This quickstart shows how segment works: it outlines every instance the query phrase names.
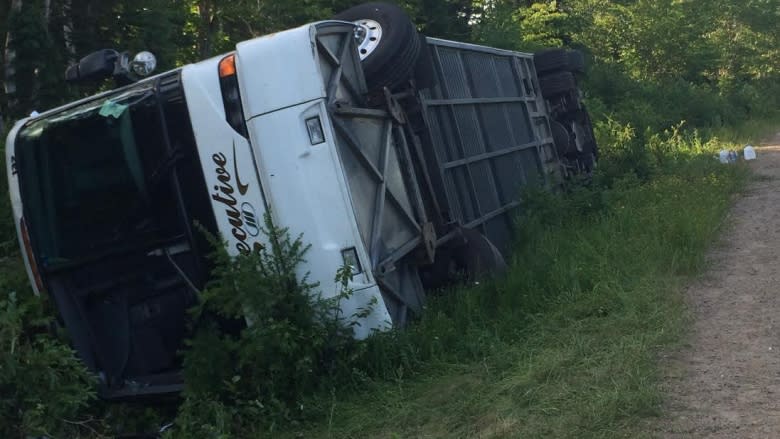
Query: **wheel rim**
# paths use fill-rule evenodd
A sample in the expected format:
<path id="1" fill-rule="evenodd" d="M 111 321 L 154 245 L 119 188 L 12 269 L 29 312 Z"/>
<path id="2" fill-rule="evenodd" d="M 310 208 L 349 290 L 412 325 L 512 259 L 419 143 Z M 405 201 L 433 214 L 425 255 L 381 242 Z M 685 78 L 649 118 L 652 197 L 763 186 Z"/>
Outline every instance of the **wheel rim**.
<path id="1" fill-rule="evenodd" d="M 360 59 L 363 60 L 372 54 L 379 44 L 383 35 L 382 27 L 379 22 L 368 19 L 354 21 L 359 27 L 356 31 L 356 37 L 358 40 L 358 50 Z"/>

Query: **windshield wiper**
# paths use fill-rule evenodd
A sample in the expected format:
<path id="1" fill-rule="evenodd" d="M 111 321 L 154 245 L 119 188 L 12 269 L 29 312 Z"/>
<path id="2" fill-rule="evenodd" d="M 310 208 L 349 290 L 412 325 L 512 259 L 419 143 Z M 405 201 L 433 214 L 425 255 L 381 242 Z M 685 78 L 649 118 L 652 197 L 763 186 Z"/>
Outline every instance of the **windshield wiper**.
<path id="1" fill-rule="evenodd" d="M 180 160 L 175 159 L 178 155 L 184 155 L 179 144 L 175 147 L 171 142 L 165 110 L 161 97 L 164 96 L 161 90 L 162 78 L 158 78 L 155 82 L 155 91 L 158 95 L 157 104 L 159 119 L 161 125 L 162 135 L 167 151 L 169 158 L 161 169 L 162 175 L 170 176 L 171 186 L 176 197 L 177 205 L 180 215 L 182 224 L 190 247 L 195 254 L 198 254 L 197 247 L 197 243 L 194 237 L 191 220 L 190 221 L 177 170 L 177 164 Z M 196 269 L 195 273 L 202 273 L 203 269 L 200 258 L 195 257 L 194 262 Z"/>
<path id="2" fill-rule="evenodd" d="M 179 143 L 177 143 L 158 165 L 150 175 L 149 182 L 151 188 L 156 188 L 165 178 L 170 176 L 175 169 L 179 162 L 186 158 L 185 154 Z"/>

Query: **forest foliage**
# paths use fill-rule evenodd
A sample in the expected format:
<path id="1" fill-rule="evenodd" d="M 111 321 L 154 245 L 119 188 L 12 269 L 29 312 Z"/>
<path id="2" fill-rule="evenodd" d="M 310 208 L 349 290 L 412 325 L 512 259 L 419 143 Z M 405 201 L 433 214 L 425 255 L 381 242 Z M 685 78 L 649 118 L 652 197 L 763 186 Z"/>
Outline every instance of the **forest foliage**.
<path id="1" fill-rule="evenodd" d="M 713 0 L 705 2 L 690 0 L 402 0 L 403 5 L 426 35 L 530 51 L 545 47 L 568 46 L 586 50 L 591 66 L 586 88 L 592 110 L 617 117 L 638 127 L 667 128 L 683 119 L 698 127 L 731 124 L 776 108 L 780 89 L 780 0 Z M 360 1 L 350 0 L 316 0 L 294 1 L 246 0 L 4 0 L 0 1 L 0 29 L 7 43 L 2 58 L 5 68 L 0 73 L 5 85 L 0 101 L 1 114 L 16 118 L 33 110 L 46 109 L 91 92 L 95 88 L 63 86 L 64 68 L 91 51 L 107 47 L 130 51 L 149 50 L 157 55 L 161 69 L 172 68 L 232 50 L 237 42 L 330 16 Z"/>

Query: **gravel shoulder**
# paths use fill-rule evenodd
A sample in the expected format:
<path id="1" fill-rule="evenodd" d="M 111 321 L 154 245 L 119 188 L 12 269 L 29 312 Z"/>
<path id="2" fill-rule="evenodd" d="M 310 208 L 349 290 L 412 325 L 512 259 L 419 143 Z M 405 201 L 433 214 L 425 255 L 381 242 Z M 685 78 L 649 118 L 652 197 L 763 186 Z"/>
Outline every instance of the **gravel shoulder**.
<path id="1" fill-rule="evenodd" d="M 692 320 L 692 331 L 685 344 L 666 358 L 664 389 L 667 396 L 664 419 L 654 430 L 660 438 L 780 438 L 780 132 L 773 139 L 757 149 L 758 159 L 750 163 L 755 175 L 747 189 L 734 204 L 720 243 L 710 251 L 708 271 L 687 288 L 686 297 Z"/>

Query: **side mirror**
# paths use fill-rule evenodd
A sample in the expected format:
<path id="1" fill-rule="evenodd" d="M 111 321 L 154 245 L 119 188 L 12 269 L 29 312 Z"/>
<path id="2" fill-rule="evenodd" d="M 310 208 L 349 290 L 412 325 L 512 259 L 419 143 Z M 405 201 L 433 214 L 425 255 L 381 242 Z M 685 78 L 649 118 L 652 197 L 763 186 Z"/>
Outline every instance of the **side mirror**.
<path id="1" fill-rule="evenodd" d="M 89 54 L 81 59 L 77 64 L 69 66 L 66 70 L 65 75 L 66 82 L 75 83 L 97 81 L 110 77 L 114 78 L 118 85 L 123 85 L 135 82 L 151 73 L 156 66 L 156 59 L 152 53 L 145 51 L 139 52 L 131 61 L 128 52 L 121 52 L 111 49 L 102 49 Z"/>
<path id="2" fill-rule="evenodd" d="M 66 82 L 80 82 L 95 81 L 109 77 L 113 75 L 117 61 L 121 56 L 116 50 L 108 49 L 102 49 L 89 54 L 81 59 L 78 63 L 67 68 L 65 76 Z"/>

